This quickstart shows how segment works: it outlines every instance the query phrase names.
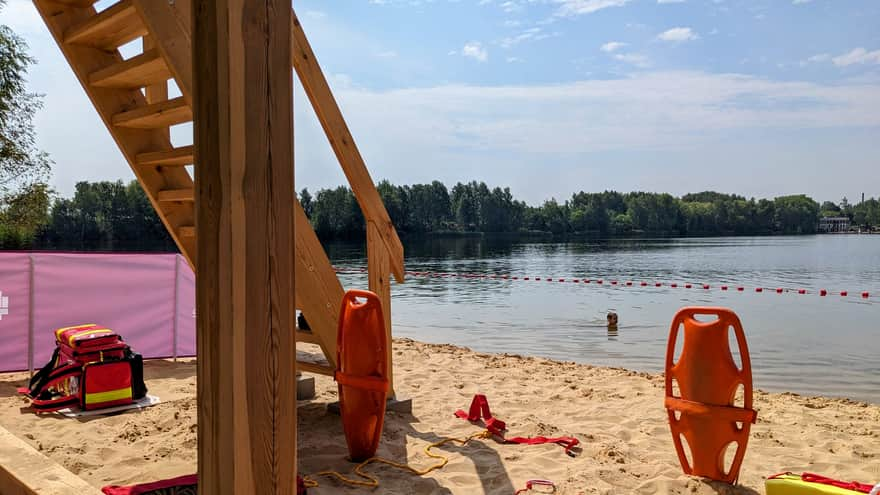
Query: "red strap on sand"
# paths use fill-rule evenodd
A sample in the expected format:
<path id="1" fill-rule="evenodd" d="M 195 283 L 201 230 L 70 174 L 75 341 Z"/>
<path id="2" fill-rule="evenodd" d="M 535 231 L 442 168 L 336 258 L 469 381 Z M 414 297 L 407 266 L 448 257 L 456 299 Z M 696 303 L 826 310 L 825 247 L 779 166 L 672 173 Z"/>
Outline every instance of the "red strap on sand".
<path id="1" fill-rule="evenodd" d="M 139 495 L 163 489 L 189 487 L 197 485 L 198 481 L 197 475 L 184 475 L 176 478 L 138 485 L 128 486 L 106 486 L 102 488 L 102 492 L 106 495 Z"/>
<path id="2" fill-rule="evenodd" d="M 550 443 L 559 444 L 565 448 L 565 453 L 573 458 L 576 455 L 571 450 L 579 444 L 579 440 L 573 437 L 545 437 L 541 436 L 528 438 L 524 437 L 519 437 L 505 438 L 503 433 L 506 429 L 506 424 L 502 421 L 492 416 L 486 396 L 482 394 L 477 394 L 474 397 L 467 413 L 462 410 L 456 410 L 455 416 L 473 422 L 477 422 L 482 419 L 485 423 L 486 427 L 490 432 L 499 437 L 507 444 L 515 444 L 534 445 Z"/>
<path id="3" fill-rule="evenodd" d="M 556 493 L 556 487 L 554 483 L 549 480 L 535 479 L 533 480 L 528 480 L 524 489 L 517 490 L 513 495 L 519 495 L 527 492 L 531 490 L 536 486 L 542 486 L 551 487 L 549 492 L 546 491 L 542 493 Z"/>
<path id="4" fill-rule="evenodd" d="M 818 483 L 863 493 L 868 493 L 872 490 L 873 486 L 860 483 L 855 481 L 849 482 L 845 482 L 829 478 L 816 474 L 804 472 L 801 476 L 802 481 L 809 482 Z"/>
<path id="5" fill-rule="evenodd" d="M 503 433 L 506 429 L 506 424 L 502 421 L 492 416 L 486 396 L 482 394 L 476 394 L 473 399 L 467 414 L 462 410 L 456 410 L 455 415 L 460 418 L 473 422 L 477 422 L 482 419 L 485 423 L 487 429 L 494 434 L 503 437 Z"/>

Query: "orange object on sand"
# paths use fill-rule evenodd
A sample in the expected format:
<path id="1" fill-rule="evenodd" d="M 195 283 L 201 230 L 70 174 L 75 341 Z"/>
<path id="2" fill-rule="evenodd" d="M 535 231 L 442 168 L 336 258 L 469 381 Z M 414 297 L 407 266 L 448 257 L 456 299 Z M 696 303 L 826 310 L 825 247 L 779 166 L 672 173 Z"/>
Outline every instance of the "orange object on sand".
<path id="1" fill-rule="evenodd" d="M 348 290 L 343 298 L 338 330 L 337 355 L 337 367 L 334 378 L 338 384 L 341 417 L 351 460 L 355 462 L 360 462 L 375 456 L 382 432 L 386 407 L 386 398 L 389 386 L 387 363 L 388 351 L 381 302 L 373 292 L 359 290 Z"/>
<path id="2" fill-rule="evenodd" d="M 752 408 L 752 381 L 750 361 L 746 340 L 739 318 L 730 309 L 707 307 L 687 307 L 678 311 L 672 322 L 667 350 L 665 372 L 666 406 L 676 451 L 685 473 L 731 483 L 736 482 L 746 449 L 751 425 L 756 419 L 756 413 Z M 728 341 L 728 331 L 734 331 L 743 369 L 738 368 L 733 358 Z M 674 363 L 676 342 L 681 327 L 684 340 L 680 358 Z M 735 445 L 735 450 L 729 469 L 725 471 L 725 451 Z M 743 407 L 733 406 L 739 385 L 743 388 Z M 696 315 L 708 315 L 718 317 L 713 321 L 698 321 Z M 692 463 L 686 457 L 682 437 L 690 448 Z M 673 395 L 673 381 L 677 382 L 680 396 Z"/>

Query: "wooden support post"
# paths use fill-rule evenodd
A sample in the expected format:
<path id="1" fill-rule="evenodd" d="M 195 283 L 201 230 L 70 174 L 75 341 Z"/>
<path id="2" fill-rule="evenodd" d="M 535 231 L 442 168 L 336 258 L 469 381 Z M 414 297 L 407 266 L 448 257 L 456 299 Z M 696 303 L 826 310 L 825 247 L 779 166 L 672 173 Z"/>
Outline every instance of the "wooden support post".
<path id="1" fill-rule="evenodd" d="M 368 289 L 378 295 L 381 302 L 383 313 L 388 350 L 388 361 L 387 366 L 390 385 L 388 398 L 392 399 L 395 397 L 393 376 L 392 355 L 391 308 L 391 290 L 390 285 L 391 263 L 389 254 L 378 227 L 372 221 L 367 223 Z"/>
<path id="2" fill-rule="evenodd" d="M 292 134 L 292 77 L 289 69 L 290 51 L 289 0 L 193 0 L 193 51 L 196 181 L 197 274 L 198 412 L 198 468 L 201 493 L 213 495 L 252 494 L 291 495 L 295 493 L 296 437 L 294 270 L 294 189 Z"/>

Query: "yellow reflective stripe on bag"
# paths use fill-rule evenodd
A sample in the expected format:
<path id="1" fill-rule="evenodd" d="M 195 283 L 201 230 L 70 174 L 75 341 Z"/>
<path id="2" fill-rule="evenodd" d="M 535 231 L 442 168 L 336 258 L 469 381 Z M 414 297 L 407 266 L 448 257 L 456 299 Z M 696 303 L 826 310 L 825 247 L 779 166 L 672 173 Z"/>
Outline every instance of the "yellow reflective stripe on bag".
<path id="1" fill-rule="evenodd" d="M 120 400 L 129 399 L 132 397 L 132 391 L 131 387 L 121 389 L 94 393 L 85 393 L 85 404 L 88 405 L 112 402 Z"/>

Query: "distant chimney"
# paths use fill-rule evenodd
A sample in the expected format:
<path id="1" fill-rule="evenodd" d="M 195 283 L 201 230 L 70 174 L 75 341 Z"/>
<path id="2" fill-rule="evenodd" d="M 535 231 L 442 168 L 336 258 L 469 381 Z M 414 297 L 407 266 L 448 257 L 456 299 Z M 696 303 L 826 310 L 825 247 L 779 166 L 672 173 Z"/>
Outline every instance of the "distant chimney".
<path id="1" fill-rule="evenodd" d="M 864 191 L 861 195 L 861 203 L 864 203 L 865 199 L 865 195 Z"/>

